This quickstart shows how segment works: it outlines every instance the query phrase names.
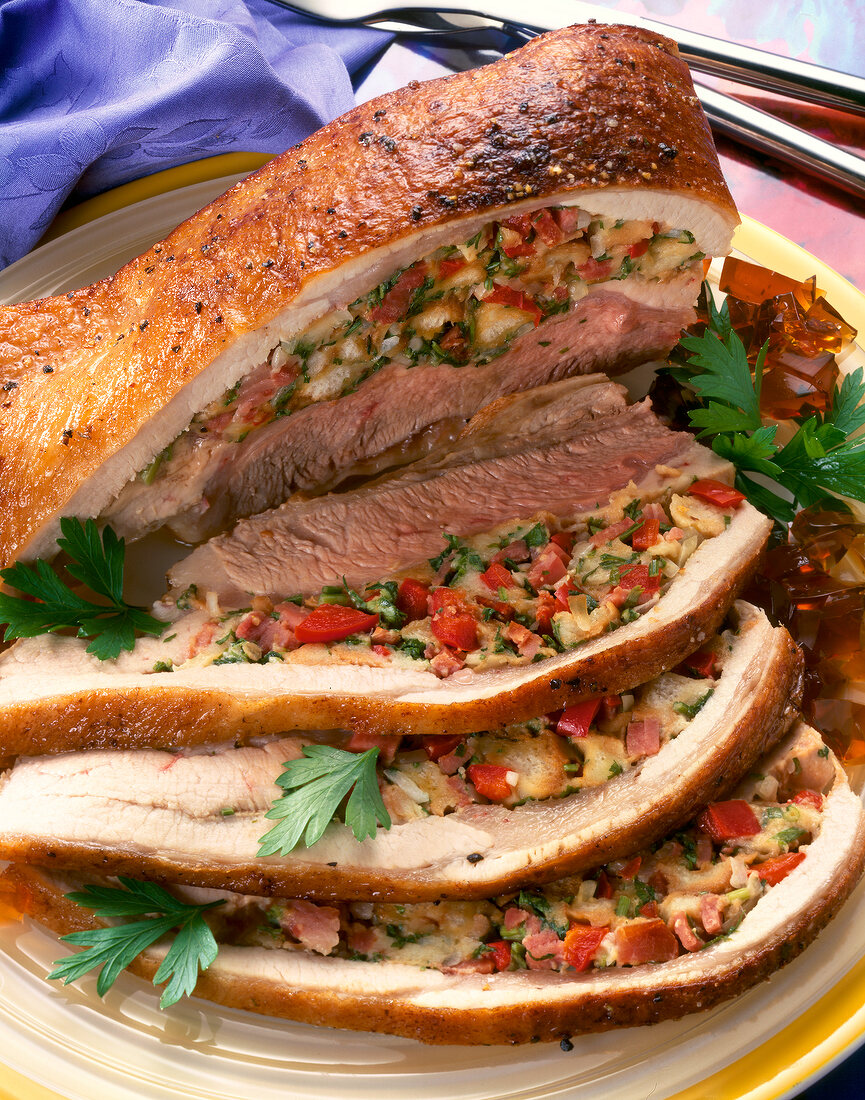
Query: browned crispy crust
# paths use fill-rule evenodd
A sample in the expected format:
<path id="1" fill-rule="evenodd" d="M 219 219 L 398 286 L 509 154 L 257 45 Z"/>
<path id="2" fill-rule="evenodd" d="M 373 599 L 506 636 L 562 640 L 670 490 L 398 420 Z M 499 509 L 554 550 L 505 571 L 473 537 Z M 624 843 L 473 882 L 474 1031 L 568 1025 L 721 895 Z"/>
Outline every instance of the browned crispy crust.
<path id="1" fill-rule="evenodd" d="M 224 740 L 247 741 L 252 737 L 299 730 L 340 728 L 372 733 L 460 734 L 524 721 L 592 696 L 619 693 L 649 680 L 679 663 L 717 630 L 737 596 L 757 568 L 768 531 L 768 523 L 755 522 L 740 557 L 723 570 L 708 570 L 698 599 L 672 621 L 639 637 L 623 631 L 622 644 L 587 656 L 579 648 L 549 662 L 553 667 L 549 677 L 539 677 L 498 691 L 489 698 L 462 700 L 457 703 L 404 701 L 384 695 L 303 694 L 266 696 L 242 695 L 212 689 L 155 686 L 93 689 L 2 706 L 1 753 L 6 756 L 98 748 L 188 745 Z"/>
<path id="2" fill-rule="evenodd" d="M 827 888 L 813 894 L 811 902 L 787 928 L 770 928 L 757 944 L 714 968 L 697 967 L 692 975 L 670 980 L 665 964 L 613 971 L 608 980 L 587 984 L 580 975 L 568 981 L 550 973 L 532 973 L 531 981 L 551 990 L 549 1002 L 520 998 L 521 975 L 499 974 L 490 979 L 468 974 L 454 985 L 448 1004 L 425 1005 L 410 995 L 340 991 L 340 970 L 358 964 L 334 962 L 320 988 L 300 988 L 270 980 L 220 973 L 217 966 L 200 975 L 195 994 L 225 1006 L 318 1025 L 395 1034 L 434 1044 L 483 1044 L 498 1045 L 557 1040 L 618 1027 L 652 1024 L 708 1009 L 743 992 L 798 956 L 838 911 L 859 879 L 865 864 L 865 821 L 860 817 L 854 834 L 838 838 L 846 857 Z M 18 908 L 59 934 L 101 926 L 98 920 L 66 899 L 52 880 L 36 868 L 12 865 L 4 874 L 5 888 L 13 890 Z M 500 984 L 510 977 L 518 978 L 511 998 L 490 1008 L 461 1003 L 460 985 L 470 998 L 479 996 L 488 980 Z M 128 968 L 143 978 L 152 979 L 159 961 L 144 954 Z M 656 980 L 637 985 L 629 978 L 654 972 Z"/>
<path id="3" fill-rule="evenodd" d="M 349 112 L 227 192 L 112 277 L 69 295 L 0 309 L 0 472 L 4 485 L 4 506 L 0 520 L 0 565 L 9 564 L 27 543 L 115 453 L 125 446 L 179 391 L 243 334 L 258 328 L 282 312 L 309 281 L 377 248 L 400 241 L 421 229 L 525 199 L 613 186 L 666 191 L 708 201 L 735 221 L 735 207 L 724 183 L 710 134 L 685 65 L 672 41 L 633 27 L 589 26 L 552 31 L 493 65 L 399 90 Z"/>
<path id="4" fill-rule="evenodd" d="M 331 866 L 304 860 L 297 854 L 283 862 L 257 861 L 244 865 L 219 865 L 217 852 L 212 861 L 196 866 L 163 853 L 145 854 L 113 846 L 110 851 L 59 839 L 48 840 L 27 835 L 3 839 L 2 858 L 69 870 L 145 877 L 159 883 L 228 889 L 243 894 L 308 897 L 323 901 L 364 900 L 424 901 L 442 898 L 484 898 L 518 888 L 549 882 L 628 855 L 676 829 L 692 817 L 696 807 L 727 796 L 760 757 L 782 737 L 796 717 L 802 689 L 802 658 L 787 630 L 767 628 L 760 675 L 749 687 L 748 707 L 729 720 L 729 727 L 720 731 L 714 749 L 696 776 L 671 776 L 649 815 L 636 822 L 611 819 L 607 831 L 590 845 L 562 850 L 552 857 L 533 852 L 518 871 L 500 872 L 494 879 L 484 873 L 482 863 L 465 860 L 463 877 L 456 883 L 437 872 L 436 864 L 423 868 Z M 506 847 L 512 847 L 510 813 L 503 818 L 481 822 Z"/>

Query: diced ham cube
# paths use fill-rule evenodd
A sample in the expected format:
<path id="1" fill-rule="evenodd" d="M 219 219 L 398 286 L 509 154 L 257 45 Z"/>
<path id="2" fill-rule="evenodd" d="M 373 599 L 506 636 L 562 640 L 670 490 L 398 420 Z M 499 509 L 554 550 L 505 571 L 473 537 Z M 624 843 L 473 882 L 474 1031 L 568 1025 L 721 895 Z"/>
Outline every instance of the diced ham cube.
<path id="1" fill-rule="evenodd" d="M 553 970 L 558 969 L 561 957 L 562 942 L 555 931 L 548 929 L 524 937 L 523 942 L 526 953 L 526 963 L 529 970 Z"/>
<path id="2" fill-rule="evenodd" d="M 423 284 L 427 271 L 425 263 L 419 263 L 403 272 L 399 277 L 394 285 L 385 295 L 381 303 L 370 311 L 369 317 L 371 321 L 391 323 L 405 316 L 413 293 Z"/>
<path id="3" fill-rule="evenodd" d="M 722 931 L 723 910 L 725 906 L 725 899 L 713 894 L 705 893 L 700 896 L 700 918 L 704 929 L 709 936 L 716 936 Z"/>
<path id="4" fill-rule="evenodd" d="M 492 559 L 492 563 L 500 563 L 507 559 L 515 563 L 527 562 L 530 558 L 530 552 L 525 540 L 521 539 L 509 544 L 495 554 Z"/>
<path id="5" fill-rule="evenodd" d="M 629 756 L 647 756 L 657 754 L 660 749 L 660 720 L 656 717 L 649 717 L 645 719 L 630 722 L 627 728 L 626 737 L 626 750 Z"/>
<path id="6" fill-rule="evenodd" d="M 701 949 L 704 945 L 703 941 L 698 938 L 691 928 L 686 914 L 680 912 L 673 915 L 671 922 L 673 931 L 685 949 L 689 951 L 695 951 Z"/>
<path id="7" fill-rule="evenodd" d="M 675 936 L 660 918 L 641 921 L 633 921 L 618 928 L 615 935 L 618 964 L 623 965 L 638 965 L 649 962 L 663 962 L 672 960 L 679 955 L 679 945 Z"/>
<path id="8" fill-rule="evenodd" d="M 449 788 L 454 792 L 454 807 L 459 808 L 470 805 L 475 801 L 469 788 L 465 781 L 457 775 L 453 775 L 448 777 L 447 783 Z"/>
<path id="9" fill-rule="evenodd" d="M 516 645 L 521 655 L 530 659 L 535 656 L 542 644 L 542 638 L 516 622 L 510 622 L 505 631 L 505 637 Z"/>
<path id="10" fill-rule="evenodd" d="M 642 505 L 642 513 L 644 518 L 649 519 L 655 519 L 664 523 L 668 523 L 669 519 L 662 504 L 655 502 L 651 502 Z"/>
<path id="11" fill-rule="evenodd" d="M 600 547 L 605 545 L 633 526 L 635 521 L 627 517 L 595 532 L 591 537 L 589 541 L 596 547 Z"/>
<path id="12" fill-rule="evenodd" d="M 375 932 L 367 926 L 359 923 L 355 923 L 350 926 L 347 935 L 347 945 L 351 950 L 365 955 L 373 953 L 377 942 Z"/>
<path id="13" fill-rule="evenodd" d="M 534 562 L 528 573 L 528 580 L 532 587 L 537 589 L 543 586 L 554 586 L 567 575 L 568 555 L 557 545 L 550 543 L 544 549 Z"/>
<path id="14" fill-rule="evenodd" d="M 455 775 L 461 767 L 465 764 L 468 757 L 464 750 L 460 755 L 457 751 L 453 751 L 440 756 L 437 761 L 439 767 L 444 774 L 450 776 Z"/>
<path id="15" fill-rule="evenodd" d="M 281 928 L 306 948 L 322 955 L 328 955 L 339 943 L 340 915 L 336 908 L 314 904 L 302 899 L 293 899 L 286 901 L 280 920 Z"/>
<path id="16" fill-rule="evenodd" d="M 189 649 L 188 656 L 193 657 L 200 652 L 209 646 L 215 637 L 218 625 L 215 621 L 209 621 L 202 626 L 190 644 Z"/>
<path id="17" fill-rule="evenodd" d="M 572 206 L 568 206 L 552 210 L 551 213 L 563 235 L 568 238 L 577 232 L 580 212 L 578 207 Z"/>
<path id="18" fill-rule="evenodd" d="M 710 836 L 702 831 L 698 831 L 696 835 L 696 851 L 695 853 L 698 867 L 702 867 L 711 863 L 713 854 L 712 842 Z"/>
<path id="19" fill-rule="evenodd" d="M 467 959 L 450 966 L 442 966 L 442 972 L 446 974 L 461 974 L 470 973 L 491 974 L 496 970 L 495 961 L 492 954 L 486 953 L 477 958 Z"/>
<path id="20" fill-rule="evenodd" d="M 541 923 L 539 918 L 535 915 L 523 909 L 515 907 L 510 907 L 505 912 L 503 923 L 505 931 L 512 931 L 525 923 L 525 930 L 526 934 L 533 934 L 540 931 Z"/>
<path id="21" fill-rule="evenodd" d="M 456 655 L 453 651 L 444 646 L 440 652 L 430 660 L 431 667 L 437 676 L 444 679 L 464 667 L 465 661 Z"/>

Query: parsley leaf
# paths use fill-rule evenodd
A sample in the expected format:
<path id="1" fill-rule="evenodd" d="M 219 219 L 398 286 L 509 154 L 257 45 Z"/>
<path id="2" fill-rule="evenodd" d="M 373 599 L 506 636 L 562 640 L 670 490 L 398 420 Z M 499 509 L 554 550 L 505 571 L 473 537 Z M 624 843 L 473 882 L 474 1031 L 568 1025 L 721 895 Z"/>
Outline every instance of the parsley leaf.
<path id="1" fill-rule="evenodd" d="M 845 435 L 850 435 L 865 425 L 865 407 L 861 404 L 865 396 L 865 382 L 863 368 L 859 367 L 844 377 L 840 389 L 835 386 L 831 408 L 824 416 L 824 421 L 831 423 Z"/>
<path id="2" fill-rule="evenodd" d="M 373 748 L 359 754 L 324 745 L 308 745 L 303 748 L 303 757 L 285 763 L 285 770 L 275 782 L 285 791 L 264 816 L 280 822 L 260 839 L 259 857 L 275 854 L 286 855 L 302 841 L 308 848 L 320 839 L 329 823 L 333 820 L 345 796 L 349 795 L 345 808 L 344 819 L 358 841 L 375 835 L 377 822 L 389 830 L 391 822 L 379 792 L 376 770 L 379 748 Z"/>
<path id="3" fill-rule="evenodd" d="M 759 508 L 781 523 L 790 523 L 798 507 L 820 504 L 837 495 L 865 502 L 865 437 L 849 438 L 865 426 L 865 373 L 861 367 L 846 376 L 833 393 L 831 406 L 825 413 L 793 418 L 798 429 L 783 447 L 776 440 L 777 426 L 763 425 L 760 410 L 760 391 L 768 341 L 760 350 L 752 376 L 744 345 L 732 327 L 726 302 L 717 309 L 707 284 L 703 290 L 710 321 L 703 336 L 684 336 L 680 342 L 689 355 L 687 368 L 671 367 L 669 373 L 682 385 L 692 389 L 701 404 L 689 411 L 691 425 L 699 429 L 698 438 L 710 438 L 714 452 L 733 463 L 737 471 L 736 486 Z M 830 500 L 830 506 L 845 508 L 843 501 Z M 745 471 L 761 475 L 759 480 L 747 475 Z"/>
<path id="4" fill-rule="evenodd" d="M 122 650 L 132 650 L 137 632 L 159 636 L 166 626 L 144 610 L 127 604 L 123 598 L 125 544 L 109 526 L 105 528 L 101 537 L 92 518 L 83 525 L 79 520 L 68 517 L 60 520 L 62 535 L 57 544 L 72 559 L 64 568 L 69 575 L 109 601 L 108 605 L 93 602 L 73 592 L 45 561 L 38 559 L 32 564 L 17 563 L 0 571 L 0 577 L 9 585 L 33 600 L 0 592 L 0 621 L 7 623 L 4 639 L 36 636 L 68 628 L 77 628 L 78 637 L 94 638 L 86 650 L 101 660 L 117 658 Z"/>
<path id="5" fill-rule="evenodd" d="M 218 948 L 214 936 L 202 915 L 204 911 L 225 903 L 221 900 L 199 905 L 182 902 L 157 885 L 118 876 L 123 889 L 101 886 L 89 886 L 83 891 L 67 895 L 75 904 L 91 909 L 101 918 L 141 916 L 145 919 L 75 932 L 62 937 L 63 942 L 89 949 L 55 962 L 55 969 L 48 977 L 70 983 L 98 966 L 97 993 L 104 995 L 119 975 L 141 952 L 175 928 L 176 935 L 153 979 L 153 985 L 169 982 L 160 999 L 160 1008 L 166 1008 L 194 990 L 200 970 L 206 969 L 216 958 Z"/>
<path id="6" fill-rule="evenodd" d="M 692 353 L 689 362 L 691 368 L 697 368 L 690 381 L 690 385 L 701 398 L 714 399 L 724 404 L 719 406 L 709 400 L 708 409 L 697 410 L 703 420 L 712 421 L 712 414 L 729 418 L 738 410 L 738 422 L 735 429 L 726 428 L 712 430 L 753 430 L 760 427 L 759 387 L 767 346 L 761 348 L 756 371 L 757 378 L 753 380 L 744 345 L 730 327 L 726 301 L 721 310 L 715 312 L 714 317 L 719 318 L 720 330 L 709 327 L 702 337 L 687 336 L 680 341 L 683 347 Z"/>

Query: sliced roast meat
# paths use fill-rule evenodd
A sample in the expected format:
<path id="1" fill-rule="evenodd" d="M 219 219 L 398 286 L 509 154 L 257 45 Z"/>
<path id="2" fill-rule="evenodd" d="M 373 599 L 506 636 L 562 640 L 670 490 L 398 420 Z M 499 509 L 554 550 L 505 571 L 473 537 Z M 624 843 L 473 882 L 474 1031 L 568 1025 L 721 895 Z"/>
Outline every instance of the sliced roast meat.
<path id="1" fill-rule="evenodd" d="M 744 501 L 731 513 L 729 525 L 699 544 L 671 580 L 662 596 L 633 620 L 541 661 L 440 678 L 428 662 L 407 656 L 391 660 L 347 646 L 302 646 L 283 660 L 244 661 L 189 657 L 201 630 L 213 640 L 220 625 L 208 609 L 183 613 L 162 637 L 144 637 L 115 661 L 101 661 L 86 652 L 86 640 L 54 634 L 20 640 L 0 655 L 0 757 L 61 752 L 74 749 L 191 745 L 220 741 L 247 742 L 256 736 L 311 729 L 347 729 L 377 736 L 405 733 L 449 735 L 498 728 L 567 707 L 585 698 L 618 694 L 679 664 L 716 630 L 739 591 L 754 572 L 772 523 Z M 705 462 L 651 476 L 659 493 L 718 467 L 717 458 L 695 443 L 694 454 Z"/>
<path id="2" fill-rule="evenodd" d="M 178 753 L 155 750 L 82 752 L 20 760 L 0 781 L 0 858 L 40 862 L 50 854 L 54 866 L 148 875 L 162 880 L 255 893 L 303 893 L 332 899 L 386 897 L 402 900 L 456 896 L 479 897 L 530 882 L 541 882 L 625 855 L 685 821 L 697 804 L 720 797 L 788 727 L 801 686 L 801 660 L 786 630 L 772 627 L 759 609 L 739 603 L 724 642 L 730 647 L 714 691 L 678 735 L 629 771 L 580 792 L 515 807 L 470 804 L 450 815 L 423 817 L 395 826 L 359 844 L 346 826 L 334 822 L 313 848 L 300 847 L 287 856 L 256 858 L 260 839 L 273 824 L 263 813 L 281 792 L 276 783 L 284 761 L 296 758 L 306 738 L 286 738 L 257 746 Z"/>
<path id="3" fill-rule="evenodd" d="M 251 433 L 247 439 L 235 443 L 206 433 L 186 441 L 187 461 L 150 485 L 142 480 L 131 481 L 101 517 L 125 537 L 135 538 L 166 524 L 184 541 L 199 542 L 223 530 L 237 518 L 253 515 L 278 505 L 296 491 L 318 496 L 352 478 L 372 476 L 422 456 L 439 444 L 450 441 L 479 409 L 499 397 L 598 369 L 622 371 L 668 351 L 693 316 L 691 308 L 651 306 L 615 291 L 598 291 L 581 300 L 573 310 L 519 337 L 507 352 L 484 366 L 421 365 L 411 368 L 392 363 L 340 399 L 318 402 Z"/>
<path id="4" fill-rule="evenodd" d="M 612 925 L 616 965 L 606 951 L 600 960 L 593 958 L 598 942 L 583 952 L 587 904 L 579 901 L 571 912 L 573 879 L 551 886 L 552 913 L 564 926 L 546 946 L 564 954 L 571 968 L 560 973 L 521 970 L 511 946 L 536 935 L 537 915 L 512 907 L 501 920 L 501 907 L 452 902 L 446 907 L 352 906 L 346 944 L 352 955 L 322 957 L 288 942 L 274 943 L 270 931 L 244 939 L 226 929 L 227 920 L 256 912 L 254 897 L 174 888 L 182 898 L 199 902 L 224 901 L 222 922 L 213 928 L 220 946 L 215 962 L 200 975 L 195 993 L 219 1004 L 316 1024 L 386 1032 L 428 1042 L 504 1044 L 559 1040 L 567 1049 L 574 1034 L 676 1019 L 688 1012 L 706 1011 L 763 979 L 803 950 L 838 910 L 855 885 L 865 862 L 865 815 L 841 765 L 830 756 L 834 773 L 819 815 L 819 831 L 792 856 L 779 857 L 788 863 L 761 883 L 755 872 L 773 860 L 758 860 L 745 879 L 747 902 L 719 935 L 696 953 L 678 952 L 662 917 L 610 918 L 595 926 L 603 936 Z M 19 865 L 5 871 L 2 885 L 19 908 L 58 933 L 103 925 L 68 899 L 70 891 L 106 881 L 101 875 L 64 875 Z M 434 950 L 453 945 L 457 936 L 487 940 L 489 948 L 451 966 L 437 965 Z M 163 943 L 150 948 L 129 966 L 135 973 L 152 980 L 170 945 Z M 815 732 L 799 727 L 773 755 L 796 759 L 802 744 L 820 743 Z M 750 1022 L 778 1001 L 775 986 L 749 1002 Z M 726 886 L 705 884 L 709 893 L 689 894 L 703 916 L 704 901 Z M 506 926 L 508 912 L 526 920 L 524 932 Z M 490 918 L 510 943 L 490 940 Z M 435 936 L 433 951 L 413 947 L 430 933 Z M 702 889 L 702 872 L 687 870 L 692 886 Z M 320 906 L 315 925 L 325 925 L 332 916 Z M 622 885 L 616 895 L 631 907 L 630 891 Z M 282 914 L 278 900 L 266 919 Z M 735 857 L 722 856 L 728 871 Z M 718 899 L 729 914 L 729 898 Z M 711 1021 L 700 1026 L 710 1035 Z"/>
<path id="5" fill-rule="evenodd" d="M 362 488 L 308 500 L 298 499 L 239 523 L 231 534 L 211 540 L 177 565 L 170 574 L 171 585 L 182 590 L 194 583 L 217 593 L 224 606 L 245 604 L 250 592 L 276 596 L 314 591 L 344 575 L 351 586 L 371 582 L 388 571 L 430 557 L 442 550 L 442 529 L 468 537 L 514 518 L 544 510 L 559 514 L 575 514 L 607 503 L 611 493 L 635 481 L 643 495 L 657 465 L 685 471 L 708 458 L 688 434 L 670 431 L 655 416 L 648 402 L 628 406 L 622 386 L 592 378 L 567 380 L 503 400 L 484 411 L 452 446 Z"/>

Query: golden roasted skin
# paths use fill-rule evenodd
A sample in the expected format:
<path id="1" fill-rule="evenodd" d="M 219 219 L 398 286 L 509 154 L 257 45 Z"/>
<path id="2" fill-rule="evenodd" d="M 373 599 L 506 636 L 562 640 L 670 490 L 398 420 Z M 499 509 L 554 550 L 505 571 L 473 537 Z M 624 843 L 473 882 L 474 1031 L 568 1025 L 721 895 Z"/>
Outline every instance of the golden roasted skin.
<path id="1" fill-rule="evenodd" d="M 359 107 L 315 134 L 221 196 L 111 278 L 65 296 L 0 309 L 0 465 L 5 505 L 0 521 L 0 567 L 28 554 L 28 545 L 62 514 L 88 511 L 75 497 L 179 392 L 244 335 L 270 322 L 313 282 L 347 263 L 438 225 L 519 203 L 607 188 L 657 191 L 707 202 L 732 225 L 737 220 L 706 122 L 674 42 L 633 27 L 583 26 L 552 32 L 491 66 L 408 87 Z"/>

